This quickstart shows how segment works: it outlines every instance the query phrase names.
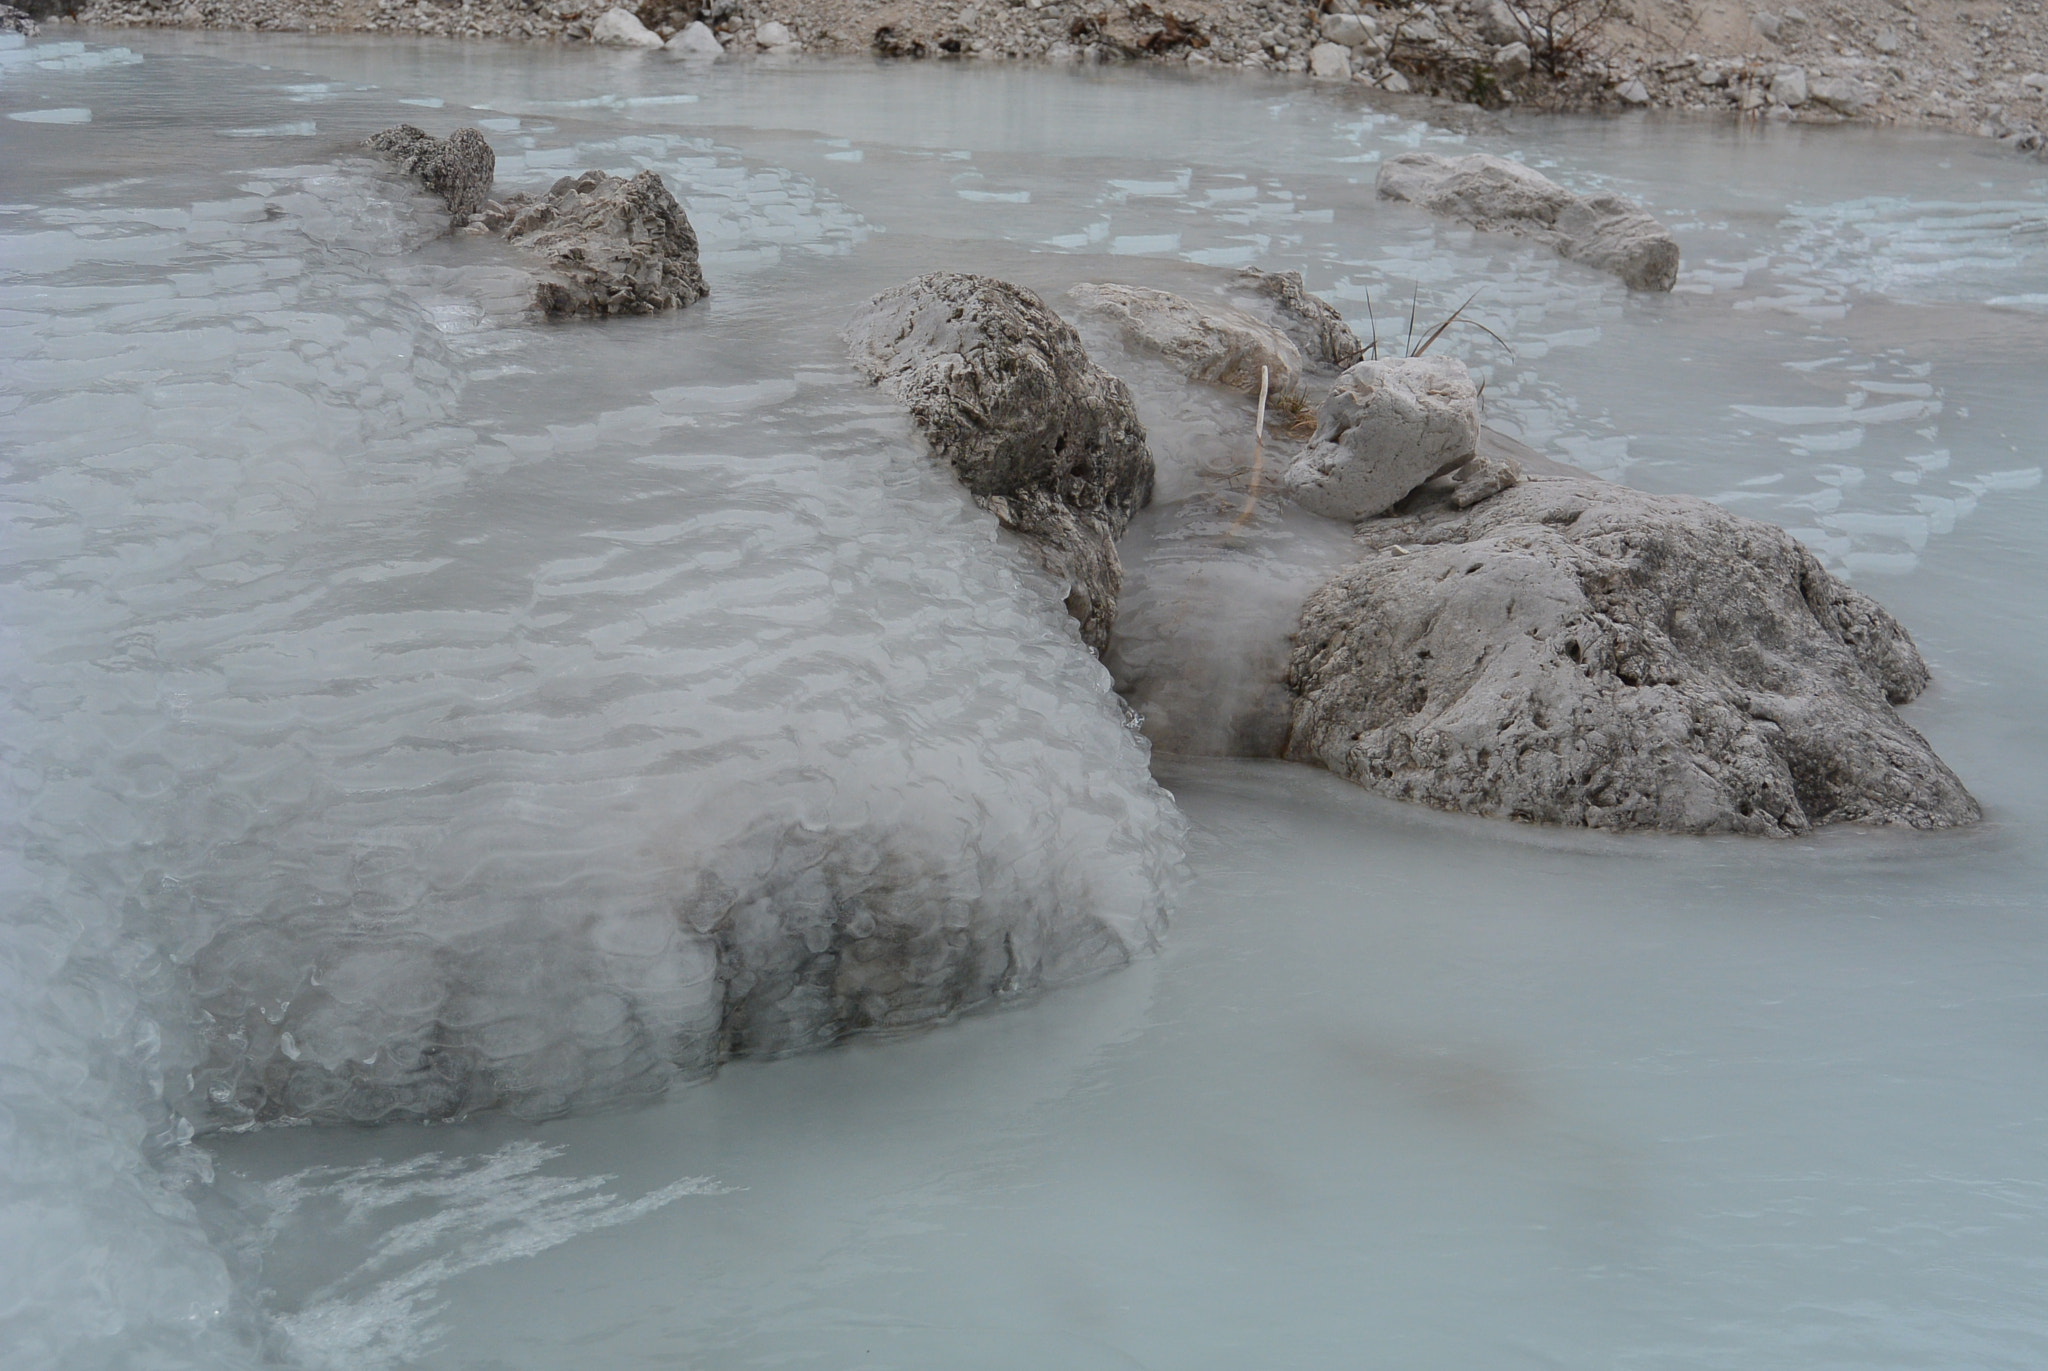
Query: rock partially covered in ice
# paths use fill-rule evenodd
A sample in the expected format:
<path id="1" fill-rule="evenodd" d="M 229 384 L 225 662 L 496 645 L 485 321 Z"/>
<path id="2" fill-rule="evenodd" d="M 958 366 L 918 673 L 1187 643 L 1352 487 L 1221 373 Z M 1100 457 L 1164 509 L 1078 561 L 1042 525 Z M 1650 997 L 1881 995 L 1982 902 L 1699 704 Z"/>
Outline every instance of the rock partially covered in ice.
<path id="1" fill-rule="evenodd" d="M 1450 358 L 1414 357 L 1364 361 L 1345 371 L 1322 406 L 1311 444 L 1284 473 L 1283 484 L 1292 498 L 1309 511 L 1332 518 L 1358 520 L 1384 512 L 1432 477 L 1468 462 L 1477 454 L 1480 426 L 1477 389 L 1462 362 Z"/>
<path id="2" fill-rule="evenodd" d="M 1410 202 L 1484 230 L 1509 232 L 1547 242 L 1562 256 L 1617 275 L 1632 289 L 1668 291 L 1675 285 L 1680 257 L 1678 245 L 1668 230 L 1635 203 L 1615 195 L 1579 196 L 1521 164 L 1483 153 L 1452 159 L 1417 151 L 1388 159 L 1376 181 L 1380 197 Z"/>
<path id="3" fill-rule="evenodd" d="M 1245 268 L 1237 274 L 1237 282 L 1266 303 L 1276 316 L 1275 323 L 1292 339 L 1309 365 L 1340 372 L 1362 360 L 1367 349 L 1334 306 L 1307 291 L 1300 271 L 1267 272 L 1257 268 Z"/>
<path id="4" fill-rule="evenodd" d="M 1276 396 L 1298 391 L 1303 364 L 1301 352 L 1283 332 L 1244 312 L 1226 305 L 1196 302 L 1166 291 L 1111 283 L 1083 283 L 1070 289 L 1068 296 L 1082 312 L 1104 320 L 1118 330 L 1127 345 L 1158 353 L 1190 379 L 1224 386 L 1254 395 L 1260 391 L 1262 367 L 1267 371 L 1269 391 Z"/>
<path id="5" fill-rule="evenodd" d="M 947 460 L 978 502 L 1030 542 L 1044 567 L 1068 587 L 1065 601 L 1087 643 L 1099 653 L 1107 646 L 1123 575 L 1114 543 L 1151 495 L 1155 470 L 1128 386 L 1091 362 L 1076 331 L 1029 290 L 985 276 L 941 272 L 922 276 L 878 295 L 858 312 L 845 333 L 852 359 L 868 378 L 902 400 L 937 453 Z"/>
<path id="6" fill-rule="evenodd" d="M 690 60 L 714 61 L 724 55 L 724 49 L 713 31 L 699 19 L 691 23 L 668 40 L 666 47 L 668 51 Z"/>
<path id="7" fill-rule="evenodd" d="M 1839 821 L 1938 829 L 1976 822 L 1981 811 L 1960 781 L 1894 709 L 1924 689 L 1929 673 L 1907 632 L 1874 600 L 1834 578 L 1788 533 L 1696 499 L 1648 495 L 1553 467 L 1466 510 L 1425 494 L 1420 507 L 1360 526 L 1364 554 L 1306 604 L 1290 669 L 1297 701 L 1289 752 L 1391 797 L 1495 817 L 1600 828 L 1791 835 Z"/>
<path id="8" fill-rule="evenodd" d="M 686 214 L 657 173 L 650 168 L 627 180 L 594 170 L 560 180 L 541 197 L 514 196 L 489 207 L 484 225 L 503 232 L 507 241 L 543 256 L 548 266 L 535 280 L 534 305 L 550 318 L 651 313 L 690 305 L 709 293 L 699 262 L 698 240 Z"/>
<path id="9" fill-rule="evenodd" d="M 596 45 L 641 48 L 661 48 L 664 40 L 647 28 L 633 12 L 615 6 L 605 11 L 593 24 L 590 31 L 590 41 Z"/>
<path id="10" fill-rule="evenodd" d="M 462 127 L 440 140 L 411 125 L 400 125 L 369 136 L 367 145 L 421 181 L 425 188 L 445 198 L 454 221 L 461 222 L 484 209 L 495 177 L 495 154 L 480 130 Z"/>

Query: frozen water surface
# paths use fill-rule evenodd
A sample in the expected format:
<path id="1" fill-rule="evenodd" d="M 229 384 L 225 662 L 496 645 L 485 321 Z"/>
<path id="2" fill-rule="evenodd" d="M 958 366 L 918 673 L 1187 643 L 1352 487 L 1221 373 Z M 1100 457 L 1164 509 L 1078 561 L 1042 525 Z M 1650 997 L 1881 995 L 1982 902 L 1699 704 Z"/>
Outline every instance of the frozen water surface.
<path id="1" fill-rule="evenodd" d="M 2048 175 L 1984 145 L 1929 135 L 1628 120 L 1434 126 L 1297 83 L 951 65 L 678 65 L 651 54 L 247 36 L 71 33 L 0 48 L 0 443 L 7 505 L 0 601 L 8 852 L 0 874 L 0 1348 L 9 1367 L 1795 1367 L 2034 1368 L 2048 1360 L 2048 822 L 2043 437 L 2048 428 Z M 987 270 L 1044 292 L 1103 277 L 1203 293 L 1240 265 L 1300 269 L 1366 333 L 1472 306 L 1515 352 L 1467 331 L 1446 343 L 1486 375 L 1489 421 L 1561 459 L 1786 524 L 1914 629 L 1938 683 L 1909 713 L 1985 802 L 1990 821 L 1966 834 L 1831 833 L 1799 844 L 1606 839 L 1455 819 L 1381 802 L 1314 771 L 1212 755 L 1263 745 L 1293 603 L 1345 554 L 1341 532 L 1249 495 L 1249 409 L 1089 336 L 1137 391 L 1161 466 L 1160 496 L 1127 540 L 1126 636 L 1108 670 L 1088 657 L 1037 576 L 843 363 L 835 331 L 859 300 L 922 269 Z M 666 175 L 703 235 L 713 297 L 672 317 L 543 330 L 520 320 L 517 278 L 493 244 L 436 237 L 436 209 L 354 151 L 362 134 L 398 121 L 486 128 L 515 187 L 588 166 Z M 1380 159 L 1412 146 L 1514 154 L 1570 184 L 1635 194 L 1678 229 L 1687 268 L 1667 298 L 1371 198 Z M 816 961 L 845 921 L 890 950 L 876 983 L 842 994 Z M 1174 753 L 1151 758 L 1109 691 L 1112 669 Z M 1030 1002 L 914 1036 L 862 1037 L 1010 999 Z"/>

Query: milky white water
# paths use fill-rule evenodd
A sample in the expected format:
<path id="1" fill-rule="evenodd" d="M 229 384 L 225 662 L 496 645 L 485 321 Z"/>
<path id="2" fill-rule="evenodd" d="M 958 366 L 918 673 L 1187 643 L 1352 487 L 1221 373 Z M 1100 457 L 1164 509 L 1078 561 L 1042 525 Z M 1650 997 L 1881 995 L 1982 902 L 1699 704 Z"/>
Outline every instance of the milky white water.
<path id="1" fill-rule="evenodd" d="M 2041 472 L 2048 421 L 2048 173 L 1982 144 L 1923 135 L 1630 120 L 1434 127 L 1297 83 L 947 65 L 681 66 L 639 53 L 77 30 L 0 51 L 1 676 L 0 1359 L 9 1367 L 2037 1367 L 2048 1362 L 2048 605 Z M 1560 459 L 1785 524 L 1910 625 L 1937 681 L 1909 710 L 1990 815 L 1961 834 L 1830 833 L 1802 842 L 1598 838 L 1433 815 L 1279 763 L 1149 755 L 1044 583 L 845 365 L 834 334 L 859 300 L 922 269 L 982 269 L 1045 292 L 1104 277 L 1201 293 L 1238 264 L 1299 269 L 1365 333 L 1472 307 L 1516 352 L 1467 331 L 1447 344 L 1487 376 L 1488 420 Z M 1089 333 L 1141 398 L 1161 490 L 1124 545 L 1130 580 L 1114 674 L 1177 753 L 1257 750 L 1294 605 L 1344 554 L 1343 530 L 1262 501 L 1239 533 L 1249 417 Z M 677 316 L 548 329 L 526 324 L 498 247 L 436 237 L 436 209 L 353 151 L 363 133 L 400 121 L 486 129 L 515 188 L 589 166 L 663 172 L 703 236 L 713 297 Z M 1679 291 L 1651 299 L 1549 255 L 1371 199 L 1377 160 L 1404 147 L 1493 150 L 1650 204 L 1684 245 Z M 812 957 L 861 916 L 931 949 L 935 980 L 874 1026 L 821 999 Z M 964 965 L 1007 967 L 1000 1012 L 773 1061 L 854 1027 L 914 1028 Z"/>

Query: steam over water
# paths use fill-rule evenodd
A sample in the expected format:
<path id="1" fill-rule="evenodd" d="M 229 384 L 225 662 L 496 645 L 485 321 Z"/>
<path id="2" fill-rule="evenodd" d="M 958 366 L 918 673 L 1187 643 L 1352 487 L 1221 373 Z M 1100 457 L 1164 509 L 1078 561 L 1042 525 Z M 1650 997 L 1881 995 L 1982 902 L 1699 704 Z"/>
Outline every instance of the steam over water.
<path id="1" fill-rule="evenodd" d="M 953 66 L 679 66 L 646 54 L 147 33 L 0 48 L 0 459 L 5 459 L 0 722 L 0 1361 L 48 1367 L 2036 1366 L 2048 1359 L 2048 1064 L 2042 434 L 2048 430 L 2048 174 L 1969 142 L 1863 131 L 1561 121 L 1446 131 L 1297 84 Z M 1272 748 L 1293 608 L 1346 555 L 1343 529 L 1248 495 L 1249 411 L 1087 334 L 1138 395 L 1161 469 L 1158 498 L 1130 532 L 1121 638 L 1107 668 L 1085 653 L 1050 588 L 845 364 L 835 334 L 859 300 L 922 269 L 978 269 L 1060 293 L 1105 277 L 1203 294 L 1241 265 L 1299 269 L 1365 333 L 1472 308 L 1515 352 L 1465 332 L 1448 343 L 1487 377 L 1488 421 L 1567 461 L 1785 524 L 1910 625 L 1938 682 L 1910 711 L 1992 816 L 1964 835 L 1836 834 L 1795 844 L 1604 839 L 1453 819 L 1379 802 L 1314 771 L 1221 756 Z M 526 323 L 500 247 L 436 235 L 443 214 L 354 150 L 364 133 L 397 122 L 485 128 L 511 188 L 592 166 L 665 175 L 702 235 L 714 296 L 677 316 L 545 329 Z M 1679 231 L 1687 269 L 1668 299 L 1370 197 L 1379 158 L 1411 146 L 1515 153 L 1570 184 L 1638 195 Z M 900 1031 L 1016 1001 L 925 1035 Z"/>

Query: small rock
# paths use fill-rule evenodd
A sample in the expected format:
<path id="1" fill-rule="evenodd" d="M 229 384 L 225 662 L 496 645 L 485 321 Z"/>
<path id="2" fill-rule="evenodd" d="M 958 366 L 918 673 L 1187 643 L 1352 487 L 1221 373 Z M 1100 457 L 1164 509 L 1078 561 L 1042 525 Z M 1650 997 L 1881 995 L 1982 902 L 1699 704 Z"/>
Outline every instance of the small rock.
<path id="1" fill-rule="evenodd" d="M 1805 104 L 1809 97 L 1807 77 L 1803 68 L 1794 66 L 1779 67 L 1771 80 L 1769 90 L 1771 98 L 1775 103 L 1791 108 L 1797 108 Z"/>
<path id="2" fill-rule="evenodd" d="M 13 6 L 0 4 L 0 33 L 18 34 L 26 38 L 37 36 L 40 27 L 31 15 Z"/>
<path id="3" fill-rule="evenodd" d="M 1469 462 L 1477 453 L 1479 435 L 1478 392 L 1463 363 L 1452 358 L 1412 357 L 1362 361 L 1344 373 L 1319 411 L 1317 430 L 1305 452 L 1284 472 L 1283 485 L 1292 498 L 1309 511 L 1327 517 L 1354 521 L 1383 513 L 1436 474 Z"/>
<path id="4" fill-rule="evenodd" d="M 1268 373 L 1269 394 L 1278 397 L 1299 391 L 1303 359 L 1294 342 L 1281 331 L 1240 310 L 1226 306 L 1198 303 L 1163 290 L 1109 283 L 1083 283 L 1070 289 L 1068 296 L 1081 311 L 1115 325 L 1126 344 L 1160 354 L 1189 379 L 1224 386 L 1255 396 L 1260 390 L 1262 368 Z"/>
<path id="5" fill-rule="evenodd" d="M 2048 73 L 2036 73 L 2029 74 L 2021 79 L 2020 84 L 2023 88 L 2028 89 L 2048 96 Z"/>
<path id="6" fill-rule="evenodd" d="M 1407 43 L 1422 46 L 1429 46 L 1441 43 L 1443 36 L 1434 19 L 1425 14 L 1402 22 L 1396 29 L 1396 38 Z"/>
<path id="7" fill-rule="evenodd" d="M 1650 98 L 1647 88 L 1639 78 L 1630 78 L 1617 87 L 1615 92 L 1618 98 L 1627 104 L 1635 106 L 1648 105 Z"/>
<path id="8" fill-rule="evenodd" d="M 1902 45 L 1902 41 L 1897 31 L 1888 26 L 1879 30 L 1872 40 L 1874 48 L 1881 54 L 1890 55 L 1897 53 Z"/>
<path id="9" fill-rule="evenodd" d="M 661 38 L 646 28 L 634 13 L 623 8 L 614 7 L 606 11 L 592 24 L 589 40 L 596 45 L 641 48 L 659 48 L 663 46 Z"/>
<path id="10" fill-rule="evenodd" d="M 1879 96 L 1880 92 L 1871 84 L 1849 77 L 1822 77 L 1811 82 L 1809 92 L 1810 100 L 1849 116 L 1857 116 L 1866 112 Z"/>
<path id="11" fill-rule="evenodd" d="M 1759 35 L 1772 42 L 1779 41 L 1783 23 L 1778 16 L 1766 11 L 1758 11 L 1752 15 L 1752 27 Z"/>
<path id="12" fill-rule="evenodd" d="M 1485 0 L 1477 9 L 1476 20 L 1480 33 L 1485 40 L 1496 45 L 1510 45 L 1523 42 L 1531 35 L 1511 7 L 1503 0 Z"/>
<path id="13" fill-rule="evenodd" d="M 1497 76 L 1504 81 L 1516 81 L 1527 75 L 1532 69 L 1532 55 L 1527 43 L 1517 41 L 1500 47 L 1494 52 L 1492 62 Z"/>
<path id="14" fill-rule="evenodd" d="M 543 197 L 512 196 L 485 215 L 486 227 L 503 229 L 507 241 L 541 256 L 548 264 L 535 283 L 534 306 L 549 318 L 654 313 L 691 304 L 709 294 L 700 266 L 698 241 L 685 212 L 657 173 L 650 168 L 627 180 L 596 170 L 558 180 Z"/>
<path id="15" fill-rule="evenodd" d="M 1667 229 L 1634 203 L 1615 195 L 1577 196 L 1526 166 L 1482 153 L 1451 159 L 1425 153 L 1405 153 L 1386 161 L 1376 181 L 1381 198 L 1409 201 L 1485 230 L 1509 232 L 1547 242 L 1562 256 L 1617 274 L 1632 289 L 1669 291 L 1675 283 L 1680 259 L 1678 245 Z"/>
<path id="16" fill-rule="evenodd" d="M 711 29 L 700 20 L 694 21 L 672 37 L 665 46 L 669 51 L 690 60 L 714 60 L 724 55 L 724 49 Z"/>
<path id="17" fill-rule="evenodd" d="M 1404 74 L 1396 70 L 1390 70 L 1379 82 L 1381 88 L 1391 93 L 1400 94 L 1409 93 L 1412 89 L 1412 84 Z"/>
<path id="18" fill-rule="evenodd" d="M 1332 42 L 1326 42 L 1314 46 L 1309 52 L 1309 70 L 1311 75 L 1318 78 L 1348 80 L 1351 75 L 1351 53 L 1348 47 Z"/>
<path id="19" fill-rule="evenodd" d="M 481 132 L 474 128 L 456 129 L 446 140 L 436 139 L 412 125 L 401 125 L 370 135 L 365 144 L 420 180 L 426 189 L 442 196 L 448 205 L 452 222 L 458 226 L 483 209 L 494 181 L 496 155 Z"/>
<path id="20" fill-rule="evenodd" d="M 1351 48 L 1371 45 L 1378 36 L 1377 21 L 1368 15 L 1336 12 L 1322 14 L 1319 24 L 1320 33 L 1327 41 Z"/>
<path id="21" fill-rule="evenodd" d="M 1090 360 L 1078 334 L 1034 293 L 1009 283 L 977 275 L 941 272 L 921 276 L 877 296 L 858 312 L 844 335 L 855 367 L 903 403 L 937 455 L 945 459 L 978 503 L 1027 540 L 1044 568 L 1065 585 L 1065 606 L 1080 625 L 1081 636 L 1099 655 L 1107 647 L 1123 578 L 1115 542 L 1152 494 L 1154 467 L 1130 389 Z"/>
<path id="22" fill-rule="evenodd" d="M 771 50 L 788 48 L 795 45 L 795 38 L 786 25 L 774 20 L 769 20 L 758 25 L 754 33 L 754 40 L 758 47 Z"/>
<path id="23" fill-rule="evenodd" d="M 1249 288 L 1276 313 L 1278 326 L 1290 337 L 1308 363 L 1341 373 L 1364 358 L 1365 346 L 1335 308 L 1306 290 L 1303 275 L 1298 271 L 1266 272 L 1257 268 L 1241 269 L 1236 281 Z"/>

